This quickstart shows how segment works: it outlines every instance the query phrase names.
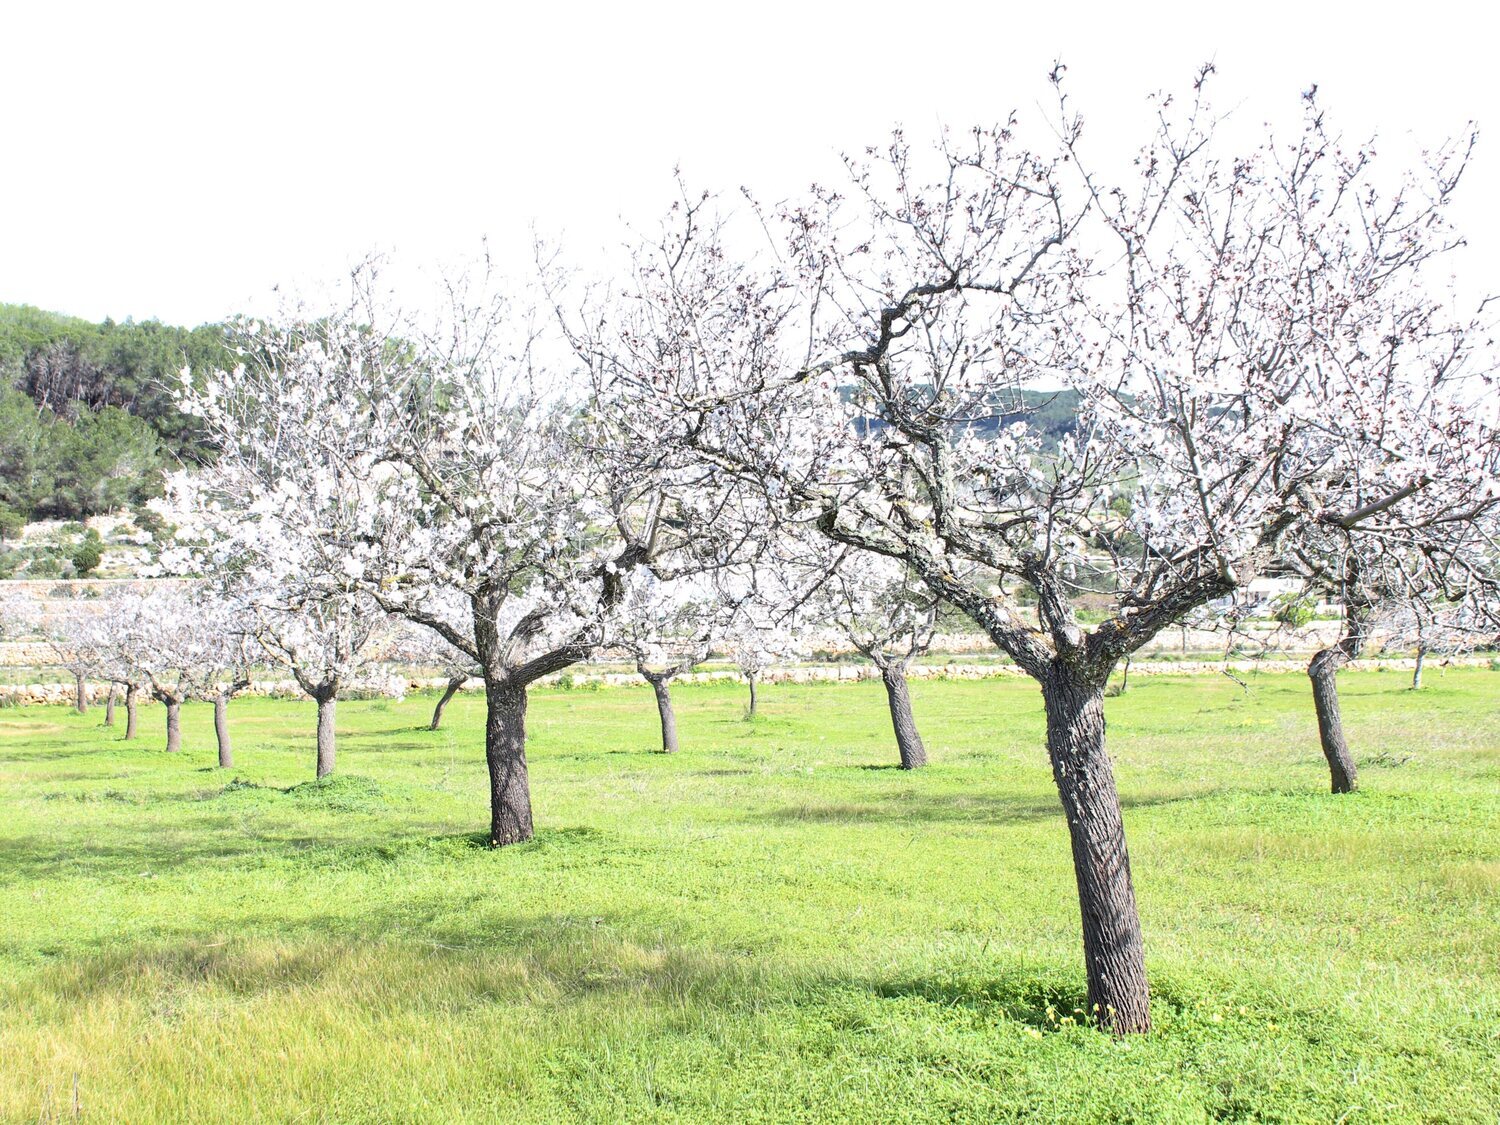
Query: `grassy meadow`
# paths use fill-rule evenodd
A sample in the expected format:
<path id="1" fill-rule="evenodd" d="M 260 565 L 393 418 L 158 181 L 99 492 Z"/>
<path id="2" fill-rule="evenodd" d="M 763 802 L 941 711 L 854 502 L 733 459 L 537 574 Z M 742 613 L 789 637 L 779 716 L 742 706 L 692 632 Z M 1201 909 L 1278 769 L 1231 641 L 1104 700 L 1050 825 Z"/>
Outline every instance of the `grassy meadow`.
<path id="1" fill-rule="evenodd" d="M 767 686 L 757 722 L 743 722 L 744 689 L 719 683 L 676 689 L 683 753 L 660 755 L 650 689 L 536 690 L 529 715 L 537 840 L 497 852 L 481 846 L 487 819 L 481 696 L 455 699 L 444 731 L 425 731 L 432 699 L 340 703 L 338 776 L 313 784 L 313 704 L 248 698 L 231 705 L 238 766 L 216 770 L 209 706 L 185 707 L 185 753 L 162 752 L 162 708 L 146 708 L 137 742 L 60 707 L 0 710 L 0 1120 L 569 1122 L 1496 1121 L 1500 1103 L 1500 671 L 1432 668 L 1419 694 L 1399 672 L 1342 675 L 1346 725 L 1363 773 L 1360 793 L 1330 796 L 1304 676 L 1254 676 L 1247 694 L 1224 677 L 1139 678 L 1107 707 L 1154 987 L 1155 1034 L 1120 1041 L 1079 1026 L 1084 977 L 1068 841 L 1043 749 L 1040 694 L 1023 680 L 913 683 L 914 704 L 934 765 L 912 775 L 898 770 L 879 683 Z"/>

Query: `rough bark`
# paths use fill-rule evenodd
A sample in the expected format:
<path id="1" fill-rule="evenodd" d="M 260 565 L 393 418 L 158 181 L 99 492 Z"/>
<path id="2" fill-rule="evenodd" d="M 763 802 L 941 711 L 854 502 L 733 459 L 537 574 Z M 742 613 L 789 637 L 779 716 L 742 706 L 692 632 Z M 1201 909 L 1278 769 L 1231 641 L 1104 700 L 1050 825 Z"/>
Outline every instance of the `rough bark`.
<path id="1" fill-rule="evenodd" d="M 1089 1010 L 1101 1025 L 1118 1034 L 1144 1032 L 1150 1029 L 1149 988 L 1145 969 L 1142 938 L 1117 790 L 1106 748 L 1102 677 L 1086 678 L 1058 661 L 1041 681 L 1047 720 L 1047 744 L 1055 780 L 1068 823 L 1081 912 Z"/>
<path id="2" fill-rule="evenodd" d="M 467 678 L 466 674 L 449 677 L 443 694 L 436 704 L 432 717 L 429 729 L 436 732 L 440 727 L 442 716 L 447 705 L 453 697 L 461 688 Z"/>
<path id="3" fill-rule="evenodd" d="M 166 707 L 166 749 L 168 753 L 175 753 L 181 750 L 180 708 L 182 702 L 173 696 L 162 696 L 162 701 Z"/>
<path id="4" fill-rule="evenodd" d="M 757 700 L 758 677 L 754 675 L 747 676 L 749 688 L 749 703 L 746 717 L 749 719 L 755 719 L 757 712 Z"/>
<path id="5" fill-rule="evenodd" d="M 78 714 L 85 714 L 88 709 L 88 692 L 82 672 L 75 672 L 75 708 Z"/>
<path id="6" fill-rule="evenodd" d="M 486 759 L 489 773 L 491 800 L 491 845 L 498 847 L 529 840 L 534 834 L 525 748 L 527 695 L 525 684 L 515 683 L 506 678 L 486 675 Z"/>
<path id="7" fill-rule="evenodd" d="M 106 695 L 104 724 L 106 728 L 113 727 L 115 720 L 116 698 L 116 685 L 111 681 Z"/>
<path id="8" fill-rule="evenodd" d="M 231 768 L 233 763 L 232 747 L 227 717 L 228 692 L 220 691 L 214 696 L 214 723 L 218 753 L 218 767 L 226 769 Z"/>
<path id="9" fill-rule="evenodd" d="M 314 697 L 317 703 L 316 778 L 321 779 L 332 774 L 335 766 L 335 741 L 336 691 L 323 691 Z"/>
<path id="10" fill-rule="evenodd" d="M 904 666 L 890 665 L 881 669 L 882 680 L 886 691 L 899 755 L 900 769 L 918 768 L 927 765 L 927 754 L 913 717 Z"/>
<path id="11" fill-rule="evenodd" d="M 674 711 L 670 693 L 671 675 L 643 672 L 642 674 L 652 686 L 658 709 L 662 735 L 662 753 L 675 753 L 680 749 Z"/>
<path id="12" fill-rule="evenodd" d="M 1308 672 L 1311 682 L 1322 750 L 1329 766 L 1332 792 L 1336 794 L 1353 792 L 1357 787 L 1357 769 L 1343 732 L 1336 677 L 1338 670 L 1351 658 L 1344 648 L 1337 646 L 1317 652 L 1309 665 Z"/>
<path id="13" fill-rule="evenodd" d="M 137 733 L 137 697 L 138 689 L 137 685 L 131 683 L 126 685 L 125 697 L 126 719 L 126 727 L 123 740 L 131 740 L 135 738 Z"/>
<path id="14" fill-rule="evenodd" d="M 1419 645 L 1416 651 L 1415 663 L 1413 672 L 1412 685 L 1412 690 L 1420 690 L 1422 686 L 1422 680 L 1426 651 L 1425 645 Z"/>

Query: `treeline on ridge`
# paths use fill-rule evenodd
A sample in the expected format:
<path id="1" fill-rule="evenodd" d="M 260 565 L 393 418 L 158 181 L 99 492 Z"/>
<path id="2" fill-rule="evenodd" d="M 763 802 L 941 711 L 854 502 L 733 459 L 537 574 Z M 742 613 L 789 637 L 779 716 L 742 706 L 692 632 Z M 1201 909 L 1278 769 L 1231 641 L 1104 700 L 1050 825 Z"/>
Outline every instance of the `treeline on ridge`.
<path id="1" fill-rule="evenodd" d="M 22 305 L 0 304 L 0 517 L 0 537 L 36 518 L 78 519 L 146 500 L 160 493 L 163 470 L 177 463 L 200 463 L 208 451 L 196 421 L 178 409 L 173 389 L 185 364 L 198 376 L 227 362 L 224 329 L 217 324 L 188 329 L 153 321 L 91 322 Z"/>

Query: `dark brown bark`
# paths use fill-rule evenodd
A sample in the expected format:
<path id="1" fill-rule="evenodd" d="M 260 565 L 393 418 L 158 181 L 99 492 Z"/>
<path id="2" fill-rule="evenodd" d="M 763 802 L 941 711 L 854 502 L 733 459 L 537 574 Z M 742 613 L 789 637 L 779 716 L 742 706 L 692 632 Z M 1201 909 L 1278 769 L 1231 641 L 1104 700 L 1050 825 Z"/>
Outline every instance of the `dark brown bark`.
<path id="1" fill-rule="evenodd" d="M 105 716 L 103 725 L 107 728 L 113 726 L 115 721 L 116 695 L 116 686 L 112 681 L 108 687 L 105 704 Z"/>
<path id="2" fill-rule="evenodd" d="M 228 692 L 220 691 L 214 696 L 214 723 L 218 753 L 218 767 L 226 769 L 233 767 L 233 757 L 230 733 L 227 718 Z"/>
<path id="3" fill-rule="evenodd" d="M 432 717 L 429 729 L 436 732 L 440 727 L 442 716 L 447 705 L 453 697 L 461 688 L 467 678 L 466 674 L 449 677 L 444 693 L 436 704 Z"/>
<path id="4" fill-rule="evenodd" d="M 642 674 L 652 686 L 658 709 L 662 736 L 662 752 L 667 753 L 675 753 L 680 749 L 675 718 L 670 692 L 671 676 L 658 673 L 643 672 Z"/>
<path id="5" fill-rule="evenodd" d="M 172 696 L 162 696 L 161 698 L 166 707 L 166 749 L 168 753 L 177 753 L 181 747 L 181 738 L 180 717 L 181 701 Z"/>
<path id="6" fill-rule="evenodd" d="M 887 695 L 900 762 L 900 769 L 918 768 L 927 765 L 927 754 L 913 717 L 904 666 L 890 665 L 880 670 Z"/>
<path id="7" fill-rule="evenodd" d="M 85 714 L 88 709 L 88 693 L 83 674 L 75 671 L 75 708 L 78 714 Z"/>
<path id="8" fill-rule="evenodd" d="M 126 727 L 123 740 L 131 740 L 135 738 L 137 733 L 137 700 L 138 688 L 136 684 L 130 683 L 126 685 L 125 697 L 126 719 Z"/>
<path id="9" fill-rule="evenodd" d="M 332 691 L 324 691 L 315 696 L 317 704 L 316 766 L 316 777 L 320 779 L 332 774 L 335 767 L 335 739 L 336 693 Z"/>
<path id="10" fill-rule="evenodd" d="M 1118 1034 L 1150 1031 L 1149 988 L 1145 969 L 1142 938 L 1117 790 L 1106 748 L 1102 677 L 1086 678 L 1058 661 L 1042 680 L 1049 756 L 1070 832 L 1082 922 L 1089 1011 L 1100 1025 Z"/>
<path id="11" fill-rule="evenodd" d="M 1329 766 L 1332 792 L 1336 794 L 1353 792 L 1357 787 L 1357 769 L 1342 729 L 1336 673 L 1351 658 L 1344 649 L 1338 646 L 1319 651 L 1311 660 L 1308 671 L 1311 682 L 1322 750 Z"/>
<path id="12" fill-rule="evenodd" d="M 758 681 L 758 677 L 754 675 L 747 676 L 749 688 L 749 703 L 746 717 L 753 720 L 756 716 L 758 699 L 757 696 Z"/>
<path id="13" fill-rule="evenodd" d="M 527 695 L 526 685 L 486 675 L 486 753 L 491 795 L 491 846 L 499 847 L 529 840 L 534 834 L 525 747 Z"/>

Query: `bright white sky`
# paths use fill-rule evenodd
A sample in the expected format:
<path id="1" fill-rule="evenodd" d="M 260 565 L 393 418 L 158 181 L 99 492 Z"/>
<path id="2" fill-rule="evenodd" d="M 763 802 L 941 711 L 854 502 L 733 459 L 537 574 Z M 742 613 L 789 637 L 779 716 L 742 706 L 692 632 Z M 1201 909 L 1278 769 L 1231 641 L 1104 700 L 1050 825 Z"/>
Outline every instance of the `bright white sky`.
<path id="1" fill-rule="evenodd" d="M 1461 264 L 1466 292 L 1495 292 L 1500 251 L 1500 80 L 1482 5 L 1284 2 L 1149 4 L 862 2 L 527 4 L 527 11 L 444 3 L 50 3 L 10 3 L 0 24 L 0 87 L 5 123 L 0 151 L 0 298 L 92 318 L 135 316 L 191 325 L 267 305 L 270 288 L 331 278 L 372 250 L 393 251 L 405 262 L 449 260 L 476 252 L 481 236 L 526 270 L 531 226 L 564 238 L 575 263 L 621 238 L 621 216 L 649 225 L 671 197 L 676 163 L 695 184 L 731 191 L 744 184 L 769 201 L 840 174 L 835 154 L 877 142 L 898 122 L 915 138 L 1047 104 L 1046 71 L 1061 56 L 1095 142 L 1144 139 L 1143 95 L 1156 88 L 1184 89 L 1200 61 L 1217 63 L 1216 107 L 1236 107 L 1237 128 L 1297 119 L 1300 92 L 1315 81 L 1330 118 L 1352 137 L 1378 131 L 1391 150 L 1442 140 L 1473 119 L 1492 130 L 1470 171 L 1457 216 L 1472 245 Z"/>

